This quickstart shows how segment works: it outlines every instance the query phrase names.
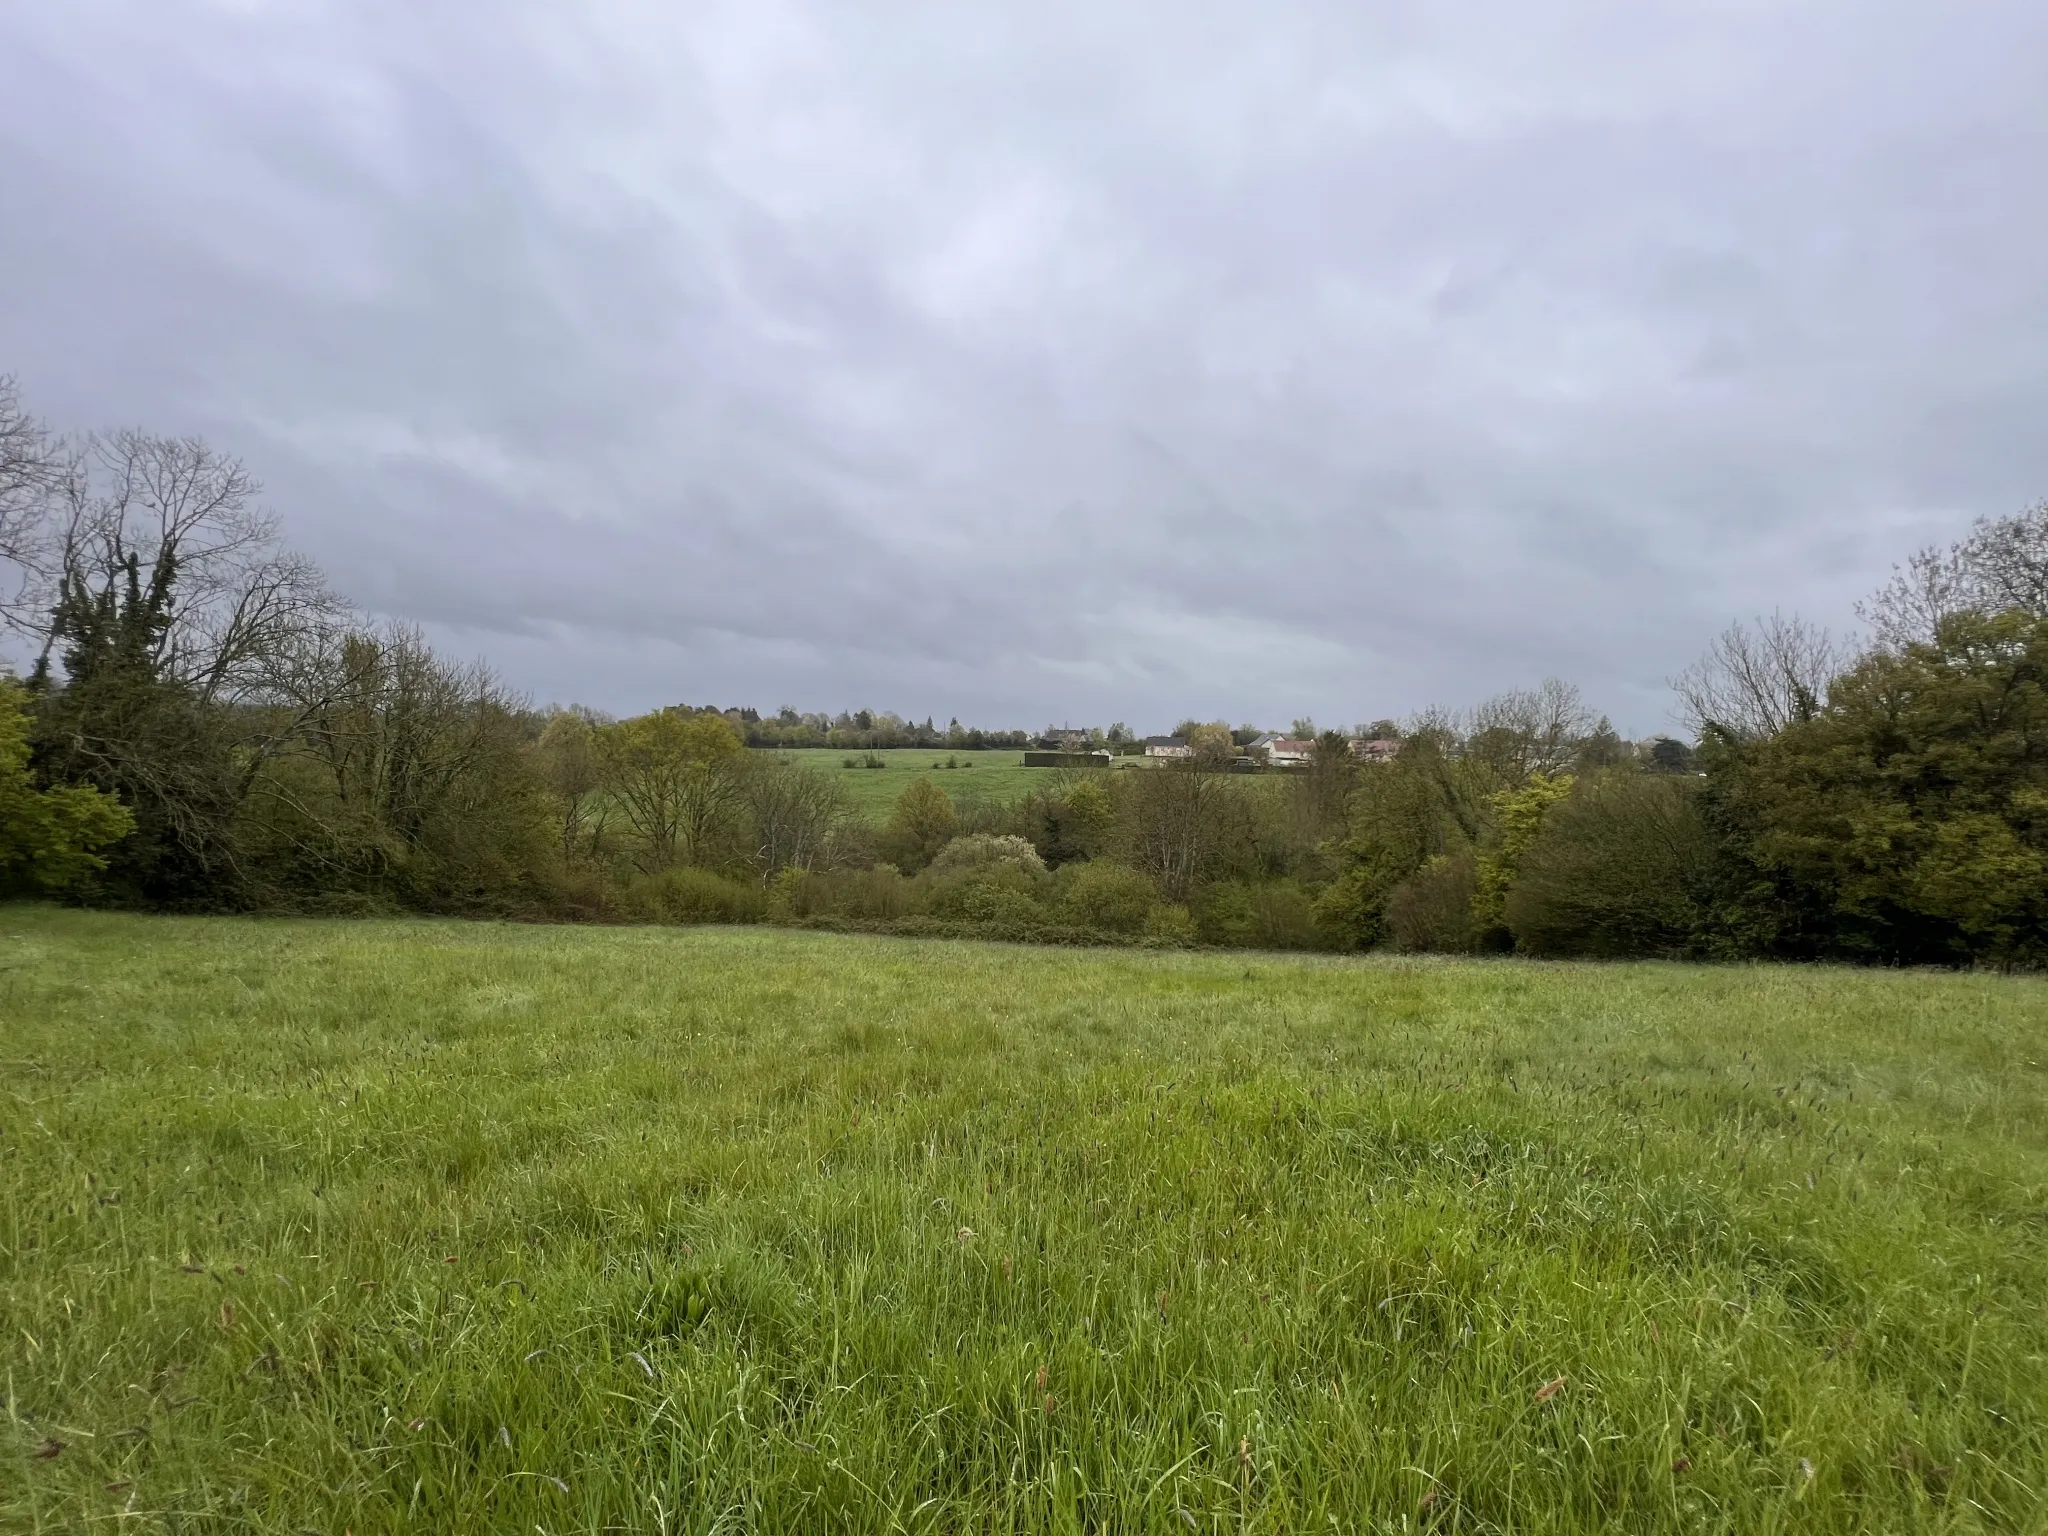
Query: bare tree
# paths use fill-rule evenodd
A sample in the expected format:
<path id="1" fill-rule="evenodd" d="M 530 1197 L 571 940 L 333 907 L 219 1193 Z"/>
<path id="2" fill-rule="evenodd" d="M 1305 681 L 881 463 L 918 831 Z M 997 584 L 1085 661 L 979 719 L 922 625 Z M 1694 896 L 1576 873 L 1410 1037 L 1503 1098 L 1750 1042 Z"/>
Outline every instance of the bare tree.
<path id="1" fill-rule="evenodd" d="M 1911 643 L 1932 641 L 1942 620 L 1968 609 L 1990 613 L 2018 609 L 2036 617 L 2048 617 L 2048 501 L 2025 512 L 2000 519 L 1979 519 L 1968 536 L 1943 550 L 1930 545 L 1915 553 L 1884 588 L 1856 609 L 1881 647 L 1896 651 Z"/>
<path id="2" fill-rule="evenodd" d="M 73 478 L 78 467 L 74 450 L 51 435 L 45 426 L 21 407 L 14 379 L 0 375 L 0 627 L 35 638 L 37 624 L 48 616 L 58 561 L 55 514 L 62 488 Z"/>
<path id="3" fill-rule="evenodd" d="M 483 664 L 454 665 L 435 655 L 416 628 L 394 624 L 377 633 L 354 629 L 307 642 L 290 674 L 275 672 L 260 763 L 268 770 L 253 778 L 253 791 L 283 813 L 287 833 L 303 854 L 377 876 L 405 864 L 414 850 L 443 837 L 448 827 L 494 813 L 489 802 L 523 752 L 517 720 L 522 701 L 508 694 Z M 309 766 L 308 774 L 293 773 L 294 762 Z"/>
<path id="4" fill-rule="evenodd" d="M 308 559 L 280 547 L 276 517 L 256 505 L 260 487 L 242 464 L 194 438 L 168 438 L 126 430 L 90 439 L 57 488 L 54 542 L 58 575 L 75 592 L 115 591 L 132 575 L 171 615 L 151 659 L 160 678 L 190 690 L 203 702 L 241 702 L 269 691 L 277 658 L 293 652 L 297 636 L 307 628 L 344 625 L 349 612 Z M 58 638 L 47 628 L 42 638 L 46 650 Z"/>
<path id="5" fill-rule="evenodd" d="M 765 877 L 787 868 L 807 870 L 816 865 L 849 812 L 848 799 L 833 778 L 811 770 L 790 758 L 762 756 L 742 760 L 741 787 L 752 823 L 756 865 Z"/>
<path id="6" fill-rule="evenodd" d="M 1547 678 L 1535 689 L 1510 691 L 1482 703 L 1473 712 L 1465 733 L 1463 756 L 1489 765 L 1506 786 L 1520 786 L 1535 774 L 1555 774 L 1570 768 L 1581 746 L 1597 724 L 1576 686 L 1556 678 Z"/>
<path id="7" fill-rule="evenodd" d="M 2036 618 L 2048 617 L 2048 501 L 2012 517 L 1979 522 L 1967 544 L 1984 600 L 1982 606 L 1991 611 L 2019 609 Z"/>
<path id="8" fill-rule="evenodd" d="M 1679 700 L 1680 716 L 1697 737 L 1713 725 L 1742 739 L 1763 739 L 1816 714 L 1825 705 L 1830 683 L 1853 660 L 1853 651 L 1826 631 L 1795 616 L 1774 615 L 1732 625 L 1713 641 L 1703 658 L 1670 682 Z"/>
<path id="9" fill-rule="evenodd" d="M 1230 760 L 1220 749 L 1212 749 L 1188 759 L 1124 777 L 1123 856 L 1130 865 L 1153 878 L 1169 901 L 1184 902 L 1201 880 L 1213 872 L 1233 844 L 1249 836 L 1243 798 L 1234 793 L 1227 771 Z"/>

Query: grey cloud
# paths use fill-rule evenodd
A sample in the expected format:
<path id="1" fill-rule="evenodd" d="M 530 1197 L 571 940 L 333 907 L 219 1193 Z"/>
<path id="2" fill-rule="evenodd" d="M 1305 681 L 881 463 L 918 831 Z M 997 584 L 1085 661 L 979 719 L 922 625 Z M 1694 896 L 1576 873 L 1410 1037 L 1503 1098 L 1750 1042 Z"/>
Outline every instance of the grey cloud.
<path id="1" fill-rule="evenodd" d="M 2048 16 L 2031 4 L 1484 5 L 658 6 L 31 3 L 0 18 L 0 205 L 36 212 L 0 225 L 0 361 L 52 417 L 203 431 L 256 465 L 297 537 L 361 601 L 490 657 L 535 694 L 628 709 L 679 698 L 878 707 L 979 719 L 1360 718 L 1566 674 L 1633 731 L 1664 723 L 1662 683 L 1731 615 L 1785 606 L 1833 623 L 1913 545 L 2038 498 L 2048 483 L 2048 231 L 2032 187 L 2048 151 Z"/>

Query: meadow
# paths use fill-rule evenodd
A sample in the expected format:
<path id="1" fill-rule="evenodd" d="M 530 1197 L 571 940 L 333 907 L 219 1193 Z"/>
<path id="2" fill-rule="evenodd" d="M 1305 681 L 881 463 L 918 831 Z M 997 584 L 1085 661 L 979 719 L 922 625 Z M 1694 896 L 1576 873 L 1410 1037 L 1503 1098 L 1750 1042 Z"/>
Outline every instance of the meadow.
<path id="1" fill-rule="evenodd" d="M 845 790 L 858 815 L 876 824 L 886 821 L 898 797 L 915 777 L 927 774 L 963 808 L 974 804 L 1005 805 L 1043 786 L 1055 776 L 1053 770 L 1024 768 L 1022 751 L 993 750 L 891 749 L 877 751 L 805 748 L 780 753 L 811 769 L 829 774 Z M 870 759 L 880 759 L 883 768 L 864 766 Z"/>
<path id="2" fill-rule="evenodd" d="M 0 1528 L 280 1531 L 2023 1532 L 2048 1523 L 2048 983 L 1990 974 L 1043 949 L 776 931 L 147 917 L 0 907 L 0 1358 L 7 1389 Z"/>

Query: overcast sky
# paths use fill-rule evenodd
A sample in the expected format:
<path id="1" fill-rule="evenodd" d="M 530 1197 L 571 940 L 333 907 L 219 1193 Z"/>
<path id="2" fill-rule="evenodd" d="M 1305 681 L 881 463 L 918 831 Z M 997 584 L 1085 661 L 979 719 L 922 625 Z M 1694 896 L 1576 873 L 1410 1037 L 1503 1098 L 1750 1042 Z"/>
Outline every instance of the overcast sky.
<path id="1" fill-rule="evenodd" d="M 627 712 L 671 701 L 870 708 L 988 723 L 1364 720 L 1564 675 L 1636 735 L 1667 724 L 1666 679 L 1732 617 L 1782 607 L 1837 626 L 1910 548 L 2048 497 L 2048 5 L 2039 0 L 1534 0 L 1020 4 L 662 0 L 11 0 L 0 8 L 0 367 L 55 426 L 130 424 L 202 434 L 248 461 L 297 542 L 366 608 L 412 620 L 534 695 Z"/>

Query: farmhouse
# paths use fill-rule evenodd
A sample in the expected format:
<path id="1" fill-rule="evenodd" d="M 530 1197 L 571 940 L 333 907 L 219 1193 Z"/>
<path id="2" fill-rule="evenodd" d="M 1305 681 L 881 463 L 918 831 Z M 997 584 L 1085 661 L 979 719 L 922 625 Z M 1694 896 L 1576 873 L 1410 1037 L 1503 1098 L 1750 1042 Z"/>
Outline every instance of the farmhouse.
<path id="1" fill-rule="evenodd" d="M 1144 749 L 1146 757 L 1184 759 L 1192 756 L 1192 748 L 1183 736 L 1153 736 L 1144 739 Z"/>
<path id="2" fill-rule="evenodd" d="M 1285 768 L 1306 766 L 1311 760 L 1315 743 L 1307 738 L 1270 737 L 1261 739 L 1264 743 L 1267 761 L 1270 766 Z"/>
<path id="3" fill-rule="evenodd" d="M 1368 740 L 1351 740 L 1350 748 L 1354 756 L 1362 761 L 1377 763 L 1390 761 L 1399 754 L 1403 743 L 1397 740 L 1379 738 Z"/>

